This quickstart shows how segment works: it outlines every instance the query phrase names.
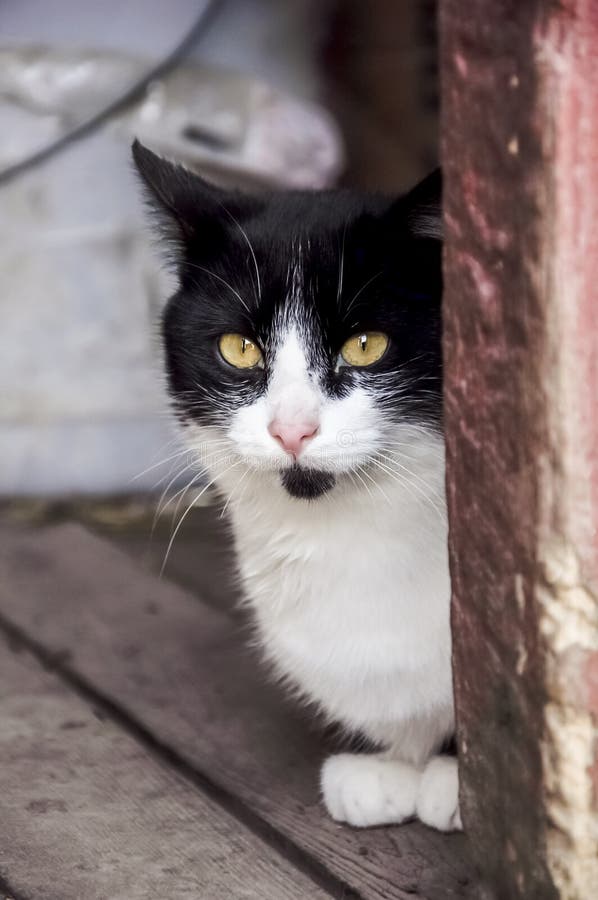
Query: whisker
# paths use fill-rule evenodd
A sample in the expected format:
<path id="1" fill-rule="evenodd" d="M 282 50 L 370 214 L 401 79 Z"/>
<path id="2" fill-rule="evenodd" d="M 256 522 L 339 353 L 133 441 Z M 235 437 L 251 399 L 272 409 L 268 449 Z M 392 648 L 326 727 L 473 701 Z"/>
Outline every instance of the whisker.
<path id="1" fill-rule="evenodd" d="M 179 509 L 188 491 L 203 477 L 208 474 L 209 466 L 202 465 L 199 472 L 192 477 L 188 484 L 175 493 L 163 506 L 159 514 L 163 515 L 167 508 L 173 503 L 175 499 L 181 495 L 177 503 L 173 513 L 173 520 L 176 519 Z M 210 463 L 211 466 L 218 465 L 229 455 L 225 452 L 220 452 Z"/>
<path id="2" fill-rule="evenodd" d="M 236 499 L 237 504 L 240 506 L 247 491 L 248 487 L 251 482 L 250 481 L 246 481 L 242 491 L 241 492 L 240 496 Z M 246 474 L 250 471 L 248 468 Z"/>
<path id="3" fill-rule="evenodd" d="M 184 501 L 184 499 L 190 489 L 202 478 L 206 475 L 207 471 L 204 467 L 199 472 L 194 475 L 187 484 L 173 495 L 164 505 L 160 514 L 164 514 L 167 508 L 179 497 L 172 515 L 172 522 L 174 523 L 178 514 L 180 507 Z"/>
<path id="4" fill-rule="evenodd" d="M 172 476 L 173 471 L 181 472 L 184 471 L 185 454 L 181 454 L 182 459 L 172 462 L 167 471 L 160 477 L 156 480 L 152 486 L 151 491 L 154 494 L 161 484 Z"/>
<path id="5" fill-rule="evenodd" d="M 397 466 L 422 484 L 426 490 L 430 491 L 434 495 L 439 497 L 440 495 L 438 491 L 424 478 L 416 472 L 414 472 L 407 467 L 402 460 L 403 453 L 399 459 L 395 454 L 387 451 L 378 454 L 388 462 Z M 412 463 L 418 461 L 412 458 L 411 458 Z"/>
<path id="6" fill-rule="evenodd" d="M 246 242 L 254 262 L 257 284 L 257 300 L 261 300 L 261 285 L 258 266 L 256 256 L 252 245 L 246 232 L 240 224 L 232 214 L 225 206 L 221 204 L 224 210 L 240 231 Z"/>
<path id="7" fill-rule="evenodd" d="M 386 452 L 393 453 L 397 451 L 397 448 L 407 448 L 412 450 L 417 449 L 418 445 L 411 442 L 393 440 L 392 446 L 382 446 L 377 449 Z M 425 450 L 425 454 L 441 460 L 444 456 L 444 452 L 442 448 L 431 446 L 428 444 Z M 422 458 L 409 456 L 404 449 L 400 449 L 401 456 L 415 461 Z"/>
<path id="8" fill-rule="evenodd" d="M 177 479 L 178 479 L 187 471 L 192 468 L 197 464 L 197 460 L 194 458 L 191 462 L 182 469 L 175 473 L 162 492 L 158 501 L 152 524 L 150 535 L 150 539 L 152 539 L 154 534 L 157 523 L 159 519 L 166 507 L 171 501 L 167 500 L 165 505 L 164 502 L 169 490 Z"/>
<path id="9" fill-rule="evenodd" d="M 347 222 L 346 221 L 343 229 L 342 242 L 340 253 L 339 271 L 337 295 L 337 307 L 339 306 L 343 288 L 344 268 L 344 262 L 345 242 L 347 226 Z"/>
<path id="10" fill-rule="evenodd" d="M 226 501 L 220 514 L 220 518 L 223 518 L 233 496 L 232 490 Z M 241 476 L 234 489 L 237 490 L 251 470 L 247 467 L 245 471 Z"/>
<path id="11" fill-rule="evenodd" d="M 416 491 L 419 496 L 426 502 L 438 517 L 442 524 L 446 525 L 446 518 L 442 511 L 438 508 L 431 497 L 422 490 L 419 486 L 408 479 L 399 471 L 395 470 L 384 464 L 379 459 L 373 458 L 371 463 L 387 473 L 407 490 L 414 499 L 417 499 L 411 488 Z"/>
<path id="12" fill-rule="evenodd" d="M 376 279 L 383 274 L 383 269 L 369 279 L 358 291 L 354 296 L 350 302 L 344 314 L 343 318 L 346 318 L 354 304 L 365 289 Z"/>
<path id="13" fill-rule="evenodd" d="M 135 481 L 157 468 L 183 455 L 188 452 L 188 448 L 181 448 L 175 453 L 151 465 L 131 478 L 128 483 L 130 483 Z"/>
<path id="14" fill-rule="evenodd" d="M 351 470 L 352 474 L 354 474 L 359 480 L 365 489 L 370 498 L 373 502 L 373 496 L 369 488 L 359 473 L 358 469 L 356 468 Z"/>
<path id="15" fill-rule="evenodd" d="M 249 314 L 250 310 L 248 306 L 242 298 L 238 291 L 233 288 L 228 281 L 207 268 L 194 263 L 187 263 L 187 266 L 206 272 L 207 274 L 223 283 L 238 299 Z"/>
<path id="16" fill-rule="evenodd" d="M 242 459 L 227 468 L 224 472 L 216 474 L 191 502 L 181 517 L 169 541 L 163 562 L 160 571 L 160 577 L 162 577 L 165 568 L 175 539 L 184 521 L 191 510 L 197 502 L 214 483 L 220 475 L 224 474 L 241 463 Z"/>
<path id="17" fill-rule="evenodd" d="M 367 471 L 363 466 L 359 466 L 357 470 L 354 470 L 357 476 L 359 471 L 365 476 L 369 478 L 372 482 L 380 491 L 388 503 L 392 506 L 391 500 L 388 496 L 384 491 L 381 486 Z"/>

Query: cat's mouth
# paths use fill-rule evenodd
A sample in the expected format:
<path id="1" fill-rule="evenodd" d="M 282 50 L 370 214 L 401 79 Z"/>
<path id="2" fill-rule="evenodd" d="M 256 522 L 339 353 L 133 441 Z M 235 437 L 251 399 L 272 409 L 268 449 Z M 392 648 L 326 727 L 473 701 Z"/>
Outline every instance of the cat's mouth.
<path id="1" fill-rule="evenodd" d="M 293 497 L 300 499 L 314 499 L 331 490 L 337 481 L 332 473 L 310 468 L 305 468 L 295 464 L 281 472 L 281 482 L 286 491 Z"/>

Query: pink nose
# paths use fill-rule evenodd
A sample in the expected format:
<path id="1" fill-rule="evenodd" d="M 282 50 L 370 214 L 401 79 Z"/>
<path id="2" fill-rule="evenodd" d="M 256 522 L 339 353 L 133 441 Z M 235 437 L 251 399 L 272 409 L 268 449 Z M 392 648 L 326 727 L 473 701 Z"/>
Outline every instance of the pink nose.
<path id="1" fill-rule="evenodd" d="M 268 426 L 269 432 L 285 451 L 297 458 L 304 449 L 306 444 L 315 436 L 318 430 L 318 424 L 313 422 L 303 421 L 288 423 L 283 423 L 275 419 Z"/>

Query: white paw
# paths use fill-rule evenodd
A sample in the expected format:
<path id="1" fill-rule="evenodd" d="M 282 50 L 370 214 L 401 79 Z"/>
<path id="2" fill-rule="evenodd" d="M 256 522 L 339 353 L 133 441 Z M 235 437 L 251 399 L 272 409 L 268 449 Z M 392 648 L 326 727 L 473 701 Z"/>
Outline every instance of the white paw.
<path id="1" fill-rule="evenodd" d="M 416 803 L 417 816 L 424 824 L 442 831 L 462 830 L 462 826 L 459 807 L 459 793 L 458 770 L 456 758 L 447 756 L 436 756 L 428 763 L 422 775 Z"/>
<path id="2" fill-rule="evenodd" d="M 378 755 L 339 754 L 331 757 L 323 764 L 321 775 L 321 785 L 324 802 L 333 819 L 359 827 L 398 823 L 414 816 L 416 809 L 416 798 L 422 773 L 412 766 L 402 762 L 386 759 Z"/>

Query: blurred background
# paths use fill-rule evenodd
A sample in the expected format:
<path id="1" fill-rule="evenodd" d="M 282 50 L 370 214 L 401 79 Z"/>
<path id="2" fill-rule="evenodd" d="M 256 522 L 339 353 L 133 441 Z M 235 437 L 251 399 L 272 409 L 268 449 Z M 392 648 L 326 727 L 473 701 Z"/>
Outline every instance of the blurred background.
<path id="1" fill-rule="evenodd" d="M 65 0 L 5 0 L 0 6 L 0 193 L 0 291 L 2 314 L 0 341 L 0 493 L 5 514 L 29 519 L 74 516 L 108 530 L 121 529 L 121 540 L 145 545 L 158 496 L 168 486 L 177 437 L 168 419 L 156 325 L 170 286 L 147 232 L 129 150 L 134 135 L 159 153 L 178 159 L 213 180 L 230 185 L 320 188 L 340 184 L 390 192 L 403 191 L 437 164 L 436 8 L 433 0 L 173 0 L 105 0 L 99 5 Z M 160 525 L 155 553 L 160 555 Z"/>

